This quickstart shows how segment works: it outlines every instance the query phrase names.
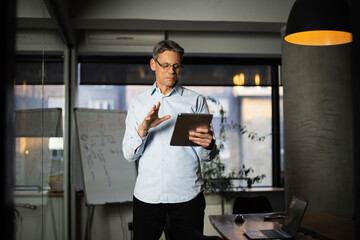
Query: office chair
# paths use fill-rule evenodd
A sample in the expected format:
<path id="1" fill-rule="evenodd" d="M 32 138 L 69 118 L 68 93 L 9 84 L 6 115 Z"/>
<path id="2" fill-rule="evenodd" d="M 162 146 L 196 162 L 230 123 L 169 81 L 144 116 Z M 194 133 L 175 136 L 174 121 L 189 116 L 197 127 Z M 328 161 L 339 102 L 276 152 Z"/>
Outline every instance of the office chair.
<path id="1" fill-rule="evenodd" d="M 264 196 L 257 196 L 253 197 L 237 197 L 235 200 L 233 207 L 233 214 L 237 214 L 256 213 L 260 213 L 273 212 L 273 209 L 269 200 Z"/>

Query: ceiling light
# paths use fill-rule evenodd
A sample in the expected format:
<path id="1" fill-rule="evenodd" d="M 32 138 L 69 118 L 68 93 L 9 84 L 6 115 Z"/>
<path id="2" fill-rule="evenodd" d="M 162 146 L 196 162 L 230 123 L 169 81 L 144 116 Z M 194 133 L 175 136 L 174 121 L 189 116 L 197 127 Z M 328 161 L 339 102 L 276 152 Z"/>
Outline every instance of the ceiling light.
<path id="1" fill-rule="evenodd" d="M 239 86 L 243 86 L 245 82 L 245 77 L 244 73 L 239 73 L 241 74 L 237 74 L 233 77 L 233 81 L 234 85 Z"/>
<path id="2" fill-rule="evenodd" d="M 343 44 L 352 42 L 352 36 L 351 29 L 350 8 L 346 0 L 296 0 L 291 10 L 288 18 L 284 40 L 287 42 L 300 45 L 319 46 L 334 45 Z"/>

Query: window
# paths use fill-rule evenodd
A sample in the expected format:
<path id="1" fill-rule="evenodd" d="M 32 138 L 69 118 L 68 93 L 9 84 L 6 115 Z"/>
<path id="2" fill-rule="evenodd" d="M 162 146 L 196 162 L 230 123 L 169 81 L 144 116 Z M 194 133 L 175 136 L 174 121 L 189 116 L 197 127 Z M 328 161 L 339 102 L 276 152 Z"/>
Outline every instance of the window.
<path id="1" fill-rule="evenodd" d="M 267 186 L 272 186 L 272 150 L 271 127 L 271 91 L 270 87 L 243 87 L 235 93 L 233 89 L 237 87 L 188 87 L 206 96 L 210 96 L 219 100 L 220 105 L 222 105 L 226 114 L 227 122 L 246 128 L 243 134 L 236 128 L 231 128 L 226 131 L 226 142 L 224 142 L 225 149 L 219 154 L 222 160 L 226 165 L 228 174 L 233 170 L 239 170 L 243 164 L 248 167 L 251 166 L 254 170 L 254 175 L 266 174 L 266 178 L 258 185 Z M 215 109 L 211 106 L 211 110 L 214 115 L 213 125 L 216 137 L 219 134 L 220 122 L 219 110 Z M 263 136 L 264 140 L 257 140 Z"/>
<path id="2" fill-rule="evenodd" d="M 65 88 L 63 78 L 63 60 L 61 55 L 51 56 L 44 56 L 45 60 L 42 59 L 43 56 L 33 55 L 17 55 L 16 70 L 14 91 L 15 99 L 15 132 L 16 136 L 15 143 L 15 187 L 28 188 L 35 187 L 39 189 L 49 190 L 50 187 L 47 180 L 51 176 L 62 175 L 64 170 L 63 139 L 65 99 Z M 56 123 L 56 127 L 49 129 L 46 127 Z M 21 117 L 21 121 L 16 120 Z"/>
<path id="3" fill-rule="evenodd" d="M 250 64 L 244 60 L 234 59 L 205 59 L 193 58 L 184 63 L 184 67 L 179 80 L 182 85 L 206 96 L 217 100 L 224 110 L 228 122 L 245 128 L 243 134 L 236 128 L 226 130 L 226 137 L 225 148 L 221 153 L 221 157 L 229 173 L 232 169 L 239 170 L 243 164 L 254 169 L 254 175 L 266 174 L 266 178 L 260 183 L 254 186 L 273 186 L 274 161 L 281 161 L 273 157 L 273 113 L 272 108 L 274 99 L 272 97 L 274 87 L 278 88 L 277 79 L 273 80 L 272 67 L 278 67 L 278 62 L 265 64 L 260 61 L 255 64 L 255 60 L 249 60 Z M 147 57 L 143 64 L 140 57 L 136 62 L 132 57 L 129 64 L 124 58 L 102 61 L 98 60 L 95 64 L 93 58 L 89 63 L 85 57 L 80 62 L 80 83 L 78 97 L 78 107 L 89 107 L 90 102 L 103 101 L 106 95 L 108 101 L 113 101 L 114 110 L 126 110 L 130 100 L 133 96 L 149 87 L 154 81 L 154 75 L 149 66 Z M 214 115 L 213 124 L 216 136 L 218 134 L 220 122 L 219 105 L 208 100 L 209 109 Z M 106 82 L 102 73 L 106 73 Z M 96 108 L 101 108 L 98 106 L 92 105 Z"/>

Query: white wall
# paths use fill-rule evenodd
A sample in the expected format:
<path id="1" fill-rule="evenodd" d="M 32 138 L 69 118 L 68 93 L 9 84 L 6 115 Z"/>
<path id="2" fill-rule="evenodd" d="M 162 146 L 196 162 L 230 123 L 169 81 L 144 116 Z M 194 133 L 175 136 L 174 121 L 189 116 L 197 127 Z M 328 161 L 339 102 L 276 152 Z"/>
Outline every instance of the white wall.
<path id="1" fill-rule="evenodd" d="M 178 42 L 185 50 L 185 56 L 221 56 L 260 57 L 280 57 L 281 51 L 281 38 L 280 34 L 276 33 L 226 32 L 200 32 L 178 31 L 169 31 L 168 38 Z M 165 38 L 165 32 L 157 31 L 139 31 L 133 32 L 117 30 L 118 31 L 95 31 L 94 30 L 84 32 L 78 48 L 80 54 L 127 54 L 141 53 L 150 55 L 153 47 L 156 42 Z M 121 40 L 118 38 L 133 38 L 133 40 Z"/>
<path id="2" fill-rule="evenodd" d="M 153 46 L 158 39 L 158 34 L 163 40 L 167 32 L 169 38 L 179 42 L 185 49 L 187 54 L 200 55 L 208 54 L 225 56 L 229 55 L 236 56 L 275 56 L 279 57 L 281 53 L 281 40 L 280 31 L 285 24 L 291 8 L 295 0 L 185 0 L 181 1 L 149 0 L 135 0 L 131 1 L 123 0 L 106 0 L 100 1 L 88 0 L 69 1 L 70 26 L 78 33 L 78 48 L 80 52 L 89 52 L 93 54 L 104 52 L 109 54 L 146 53 L 151 52 Z M 19 28 L 31 30 L 38 29 L 56 29 L 56 25 L 41 0 L 18 0 L 18 7 L 17 12 Z M 139 36 L 148 35 L 148 42 L 144 44 L 124 44 L 121 37 L 109 42 L 101 41 L 89 43 L 89 30 L 93 36 L 97 34 L 103 35 L 103 30 L 108 30 L 110 35 L 118 34 L 133 37 L 129 32 L 135 33 L 134 41 L 138 40 Z"/>
<path id="3" fill-rule="evenodd" d="M 158 0 L 135 0 L 131 1 L 125 0 L 104 0 L 100 2 L 95 0 L 80 0 L 73 2 L 72 15 L 74 19 L 74 24 L 78 27 L 85 27 L 83 24 L 88 20 L 98 21 L 103 20 L 118 20 L 125 19 L 132 20 L 137 19 L 142 20 L 189 21 L 193 22 L 202 21 L 238 22 L 253 23 L 286 23 L 289 11 L 295 1 L 293 0 L 200 0 L 184 0 L 180 1 Z"/>
<path id="4" fill-rule="evenodd" d="M 281 29 L 285 24 L 294 0 L 202 0 L 166 1 L 162 0 L 148 1 L 125 1 L 105 0 L 100 3 L 95 1 L 78 1 L 72 8 L 72 24 L 75 29 L 80 30 L 79 47 L 80 52 L 98 53 L 102 51 L 109 53 L 143 53 L 151 52 L 151 46 L 155 45 L 154 35 L 162 34 L 164 39 L 167 32 L 169 38 L 178 42 L 185 48 L 186 54 L 201 55 L 207 54 L 225 56 L 229 55 L 242 56 L 281 56 Z M 104 30 L 108 30 L 108 38 L 112 38 L 111 42 L 105 43 L 101 40 L 89 42 L 89 36 L 104 35 Z M 148 33 L 148 43 L 138 44 L 137 40 L 143 36 Z M 130 38 L 134 38 L 134 44 L 123 42 L 124 33 Z"/>
<path id="5" fill-rule="evenodd" d="M 265 57 L 270 56 L 275 56 L 280 57 L 281 49 L 281 38 L 280 34 L 274 33 L 262 33 L 240 32 L 169 32 L 169 39 L 176 41 L 185 49 L 186 54 L 194 55 L 237 56 L 261 56 Z"/>

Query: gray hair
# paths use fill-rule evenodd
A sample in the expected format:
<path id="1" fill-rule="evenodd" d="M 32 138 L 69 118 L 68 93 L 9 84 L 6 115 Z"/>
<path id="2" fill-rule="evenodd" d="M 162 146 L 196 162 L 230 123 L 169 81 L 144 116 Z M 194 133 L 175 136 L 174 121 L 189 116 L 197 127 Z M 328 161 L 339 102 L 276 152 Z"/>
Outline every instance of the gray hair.
<path id="1" fill-rule="evenodd" d="M 181 63 L 182 61 L 184 53 L 184 49 L 178 44 L 175 42 L 171 40 L 162 40 L 155 45 L 153 51 L 153 58 L 156 59 L 157 59 L 159 55 L 165 51 L 172 51 L 178 53 L 180 56 Z"/>

